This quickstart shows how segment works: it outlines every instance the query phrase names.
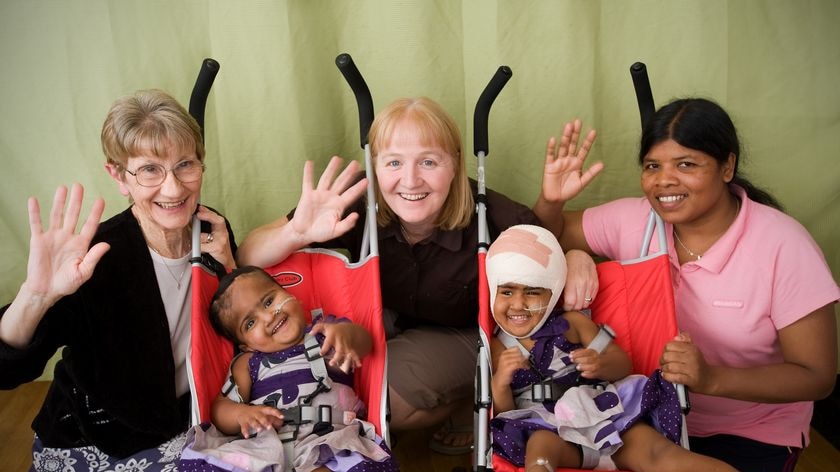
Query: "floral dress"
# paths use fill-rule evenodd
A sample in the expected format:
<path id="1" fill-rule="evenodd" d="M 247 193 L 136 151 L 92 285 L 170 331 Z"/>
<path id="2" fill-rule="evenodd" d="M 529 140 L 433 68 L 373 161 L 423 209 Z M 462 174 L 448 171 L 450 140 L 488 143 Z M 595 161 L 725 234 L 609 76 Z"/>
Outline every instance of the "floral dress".
<path id="1" fill-rule="evenodd" d="M 527 440 L 534 431 L 543 430 L 556 431 L 564 440 L 598 451 L 602 457 L 608 457 L 622 446 L 620 435 L 638 421 L 647 422 L 675 443 L 679 443 L 682 421 L 678 398 L 674 386 L 661 378 L 658 370 L 650 378 L 640 375 L 631 375 L 613 383 L 588 381 L 581 378 L 568 353 L 584 346 L 568 341 L 564 335 L 570 325 L 560 312 L 554 312 L 540 329 L 530 338 L 536 342 L 530 352 L 531 369 L 519 369 L 514 374 L 511 387 L 515 395 L 516 409 L 499 414 L 490 421 L 493 451 L 517 466 L 523 466 Z M 534 402 L 529 398 L 530 386 L 541 382 L 550 378 L 555 387 L 566 390 L 557 401 Z"/>
<path id="2" fill-rule="evenodd" d="M 311 406 L 330 405 L 332 413 L 332 431 L 324 434 L 313 434 L 313 423 L 306 423 L 299 426 L 285 425 L 278 431 L 269 430 L 259 432 L 255 437 L 244 439 L 224 435 L 213 426 L 205 425 L 191 429 L 179 466 L 181 471 L 256 470 L 284 470 L 285 463 L 291 463 L 295 471 L 304 472 L 323 466 L 334 471 L 398 471 L 398 466 L 386 444 L 376 435 L 373 425 L 360 419 L 365 413 L 365 406 L 352 388 L 352 376 L 330 370 L 331 389 L 312 395 Z M 257 405 L 268 404 L 284 409 L 297 406 L 301 397 L 313 394 L 319 384 L 314 375 L 310 361 L 306 357 L 304 344 L 299 344 L 278 352 L 269 353 L 255 352 L 249 361 L 249 369 L 252 383 L 250 403 Z M 296 432 L 291 450 L 294 457 L 286 458 L 282 442 Z M 235 388 L 226 393 L 229 399 L 242 402 Z M 324 339 L 320 333 L 315 336 L 320 346 Z"/>

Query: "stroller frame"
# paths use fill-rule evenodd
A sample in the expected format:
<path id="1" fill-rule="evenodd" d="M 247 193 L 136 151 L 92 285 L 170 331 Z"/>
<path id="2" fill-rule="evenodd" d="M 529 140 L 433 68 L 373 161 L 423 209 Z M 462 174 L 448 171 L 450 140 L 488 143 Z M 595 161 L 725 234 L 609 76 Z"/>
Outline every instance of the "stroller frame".
<path id="1" fill-rule="evenodd" d="M 365 230 L 359 261 L 352 262 L 341 253 L 326 249 L 305 248 L 295 252 L 284 261 L 263 269 L 313 313 L 317 312 L 350 318 L 369 330 L 373 339 L 373 349 L 355 374 L 355 389 L 368 409 L 368 420 L 387 444 L 389 440 L 387 418 L 387 359 L 385 348 L 379 273 L 375 201 L 369 185 Z M 188 361 L 193 402 L 192 421 L 194 425 L 209 421 L 211 404 L 224 382 L 234 350 L 231 343 L 214 332 L 207 319 L 206 312 L 222 271 L 200 254 L 198 240 L 201 231 L 199 219 L 193 218 L 193 281 L 200 281 L 193 289 L 193 309 L 191 351 Z M 372 179 L 372 167 L 367 135 L 373 116 L 372 102 L 369 92 L 349 54 L 340 54 L 336 60 L 336 64 L 351 86 L 359 104 L 362 142 L 365 153 L 365 170 L 368 178 Z M 200 76 L 197 86 L 209 91 L 208 81 Z M 215 349 L 192 349 L 197 345 L 217 346 Z M 363 301 L 349 302 L 349 295 L 360 297 Z M 194 99 L 201 103 L 201 93 L 194 92 Z"/>
<path id="2" fill-rule="evenodd" d="M 479 277 L 479 329 L 478 356 L 476 369 L 475 418 L 474 471 L 494 470 L 520 470 L 493 454 L 489 426 L 492 410 L 492 398 L 490 383 L 492 373 L 490 349 L 490 340 L 494 326 L 489 307 L 490 295 L 486 277 Z M 608 261 L 597 265 L 599 278 L 636 277 L 632 268 L 639 266 L 653 267 L 664 299 L 666 327 L 665 332 L 670 329 L 669 337 L 659 341 L 663 342 L 677 334 L 675 307 L 671 283 L 664 221 L 652 210 L 649 216 L 638 259 L 623 261 Z M 480 231 L 478 245 L 478 262 L 480 275 L 486 274 L 486 253 L 489 246 L 484 195 L 485 155 L 479 149 L 486 150 L 486 121 L 484 134 L 480 139 L 476 130 L 476 154 L 478 158 L 479 196 L 478 210 Z M 633 372 L 649 375 L 658 365 L 657 360 L 664 344 L 648 348 L 646 352 L 634 353 L 634 347 L 642 344 L 631 341 L 629 330 L 619 330 L 615 342 L 627 351 L 633 362 Z M 645 65 L 637 61 L 630 68 L 639 106 L 642 126 L 643 128 L 655 111 Z M 683 412 L 681 439 L 682 446 L 688 448 L 688 437 L 684 416 L 690 408 L 683 385 L 674 384 Z M 591 306 L 592 320 L 600 323 L 607 321 L 602 314 L 606 309 L 609 298 L 603 289 Z M 658 240 L 658 251 L 651 253 L 649 246 L 655 233 Z M 572 471 L 577 469 L 561 468 L 557 471 Z M 625 269 L 630 269 L 631 275 L 624 275 Z M 483 148 L 478 140 L 483 139 Z M 609 290 L 620 290 L 624 287 Z"/>

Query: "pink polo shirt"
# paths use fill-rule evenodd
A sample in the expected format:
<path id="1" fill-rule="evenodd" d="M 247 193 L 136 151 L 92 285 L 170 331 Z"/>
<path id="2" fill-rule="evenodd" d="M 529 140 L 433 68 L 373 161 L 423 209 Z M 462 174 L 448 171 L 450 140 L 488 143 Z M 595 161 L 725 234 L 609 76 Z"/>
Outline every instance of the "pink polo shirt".
<path id="1" fill-rule="evenodd" d="M 741 211 L 727 232 L 697 261 L 679 265 L 674 246 L 672 225 L 666 224 L 667 241 L 673 274 L 678 326 L 683 331 L 688 332 L 709 363 L 737 367 L 748 367 L 783 362 L 776 332 L 819 308 L 840 299 L 840 292 L 820 249 L 802 225 L 786 214 L 748 199 L 740 187 L 732 186 L 732 190 L 742 199 Z M 807 442 L 813 402 L 770 404 L 743 401 L 691 393 L 692 410 L 687 417 L 689 435 L 732 434 L 771 444 L 801 447 L 803 434 Z M 625 198 L 586 210 L 582 222 L 586 241 L 595 253 L 617 260 L 633 259 L 639 256 L 640 243 L 651 207 L 646 198 Z M 651 244 L 654 251 L 659 248 L 655 237 Z"/>

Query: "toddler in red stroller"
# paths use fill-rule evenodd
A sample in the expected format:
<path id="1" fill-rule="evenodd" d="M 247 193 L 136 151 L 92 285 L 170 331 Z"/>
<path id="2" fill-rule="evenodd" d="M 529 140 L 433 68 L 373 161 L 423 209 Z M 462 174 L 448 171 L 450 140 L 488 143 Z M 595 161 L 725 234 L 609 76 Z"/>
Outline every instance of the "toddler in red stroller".
<path id="1" fill-rule="evenodd" d="M 508 229 L 489 247 L 486 262 L 492 314 L 498 328 L 491 344 L 491 356 L 494 369 L 491 387 L 495 418 L 490 421 L 494 452 L 518 466 L 542 466 L 551 472 L 557 466 L 610 469 L 618 466 L 634 470 L 734 470 L 722 462 L 692 453 L 680 447 L 681 413 L 676 390 L 655 372 L 651 376 L 631 375 L 632 365 L 627 353 L 611 341 L 616 335 L 606 326 L 599 327 L 583 313 L 553 311 L 565 283 L 565 259 L 557 240 L 547 229 L 520 224 Z"/>

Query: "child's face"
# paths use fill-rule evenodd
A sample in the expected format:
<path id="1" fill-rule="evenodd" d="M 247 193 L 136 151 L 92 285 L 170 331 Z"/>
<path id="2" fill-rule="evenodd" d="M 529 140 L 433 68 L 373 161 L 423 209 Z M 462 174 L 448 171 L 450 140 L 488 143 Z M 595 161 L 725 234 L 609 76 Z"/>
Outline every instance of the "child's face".
<path id="1" fill-rule="evenodd" d="M 254 273 L 241 276 L 234 281 L 229 288 L 229 305 L 221 314 L 221 322 L 231 332 L 235 334 L 240 344 L 240 349 L 248 351 L 274 352 L 302 343 L 307 320 L 301 303 L 267 276 Z"/>
<path id="2" fill-rule="evenodd" d="M 531 332 L 538 323 L 542 320 L 551 297 L 551 290 L 545 288 L 531 287 L 514 283 L 506 283 L 498 286 L 493 308 L 493 315 L 496 322 L 502 329 L 513 336 L 524 336 Z"/>

